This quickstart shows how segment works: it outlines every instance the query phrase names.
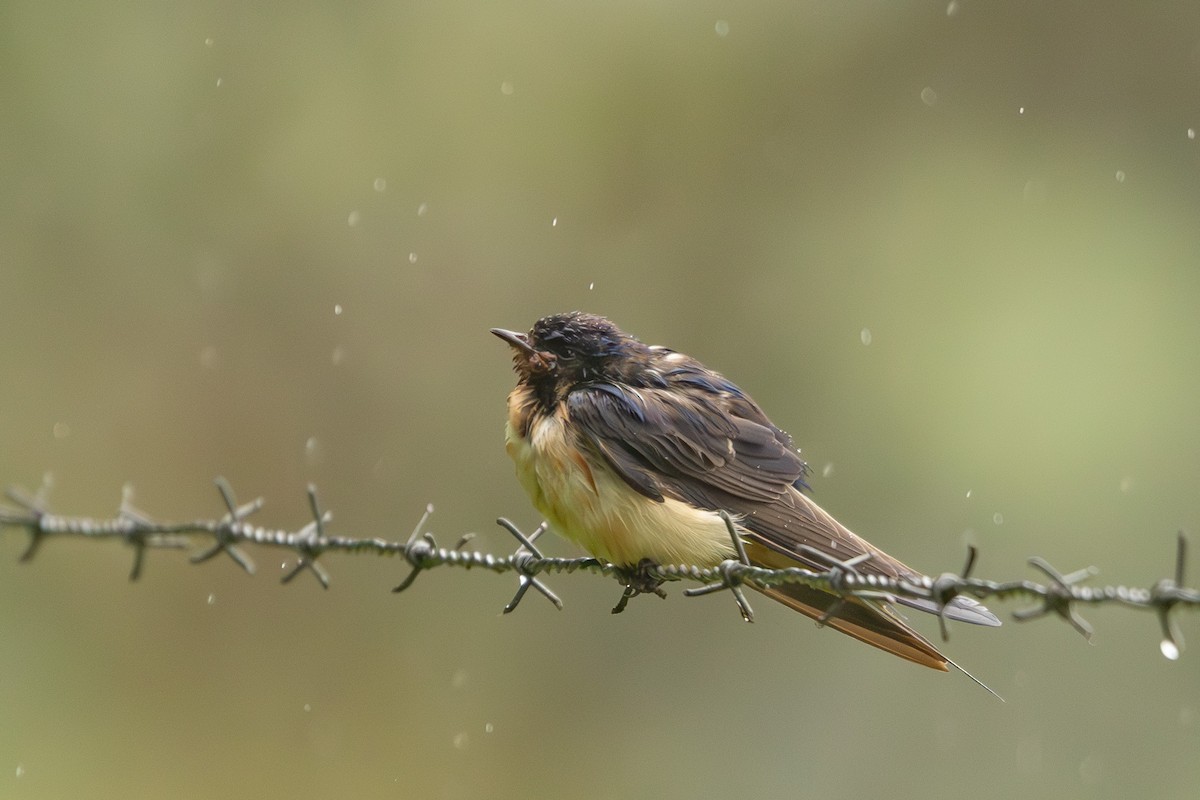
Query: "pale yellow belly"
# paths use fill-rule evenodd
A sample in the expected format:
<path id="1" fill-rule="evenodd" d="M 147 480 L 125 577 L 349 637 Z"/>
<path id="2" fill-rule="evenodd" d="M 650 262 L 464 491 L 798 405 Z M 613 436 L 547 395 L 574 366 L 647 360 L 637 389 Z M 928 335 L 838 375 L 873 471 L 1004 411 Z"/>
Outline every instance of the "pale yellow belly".
<path id="1" fill-rule="evenodd" d="M 633 565 L 646 558 L 660 564 L 714 565 L 734 554 L 724 522 L 715 512 L 696 509 L 672 498 L 659 503 L 638 493 L 602 463 L 588 464 L 567 442 L 561 420 L 550 415 L 532 426 L 526 439 L 517 435 L 510 424 L 506 430 L 507 450 L 515 462 L 518 478 L 538 509 L 557 533 L 579 544 L 592 555 L 620 565 Z"/>

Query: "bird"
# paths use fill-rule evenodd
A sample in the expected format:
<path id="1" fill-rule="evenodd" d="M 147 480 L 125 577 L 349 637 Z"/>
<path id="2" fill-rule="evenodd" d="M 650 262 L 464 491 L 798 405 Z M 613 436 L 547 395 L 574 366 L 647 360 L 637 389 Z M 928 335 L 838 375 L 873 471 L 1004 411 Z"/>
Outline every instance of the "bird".
<path id="1" fill-rule="evenodd" d="M 520 483 L 553 530 L 598 558 L 630 570 L 642 564 L 716 566 L 736 555 L 727 520 L 732 520 L 751 564 L 766 568 L 800 567 L 818 571 L 850 561 L 859 574 L 920 582 L 925 576 L 850 531 L 806 494 L 809 468 L 789 435 L 770 420 L 752 397 L 727 378 L 687 355 L 662 346 L 646 345 L 602 316 L 576 311 L 542 317 L 527 334 L 495 327 L 491 332 L 511 346 L 517 384 L 508 396 L 505 441 Z M 906 622 L 892 603 L 974 624 L 997 627 L 1001 622 L 976 600 L 958 595 L 942 606 L 925 597 L 846 598 L 796 582 L 757 590 L 820 623 L 914 663 L 942 671 L 954 667 L 981 684 Z"/>

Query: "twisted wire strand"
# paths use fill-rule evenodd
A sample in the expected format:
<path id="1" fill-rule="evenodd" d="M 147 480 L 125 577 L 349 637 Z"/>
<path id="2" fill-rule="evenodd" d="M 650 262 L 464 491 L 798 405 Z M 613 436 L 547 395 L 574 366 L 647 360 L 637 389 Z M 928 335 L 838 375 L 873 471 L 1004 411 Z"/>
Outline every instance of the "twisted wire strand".
<path id="1" fill-rule="evenodd" d="M 281 578 L 287 584 L 302 572 L 310 572 L 327 589 L 331 580 L 319 559 L 327 552 L 403 557 L 411 569 L 407 576 L 393 591 L 406 590 L 424 570 L 445 566 L 518 574 L 518 589 L 503 611 L 514 611 L 531 587 L 560 609 L 563 603 L 540 577 L 549 574 L 585 572 L 616 578 L 625 590 L 613 613 L 621 612 L 632 597 L 648 592 L 666 596 L 660 585 L 671 580 L 704 583 L 683 593 L 692 596 L 730 590 L 744 619 L 753 622 L 753 612 L 741 587 L 766 588 L 796 582 L 840 596 L 888 601 L 898 597 L 928 598 L 944 608 L 957 595 L 967 595 L 979 599 L 1029 599 L 1034 605 L 1012 612 L 1018 622 L 1056 615 L 1089 640 L 1094 629 L 1079 613 L 1079 606 L 1115 605 L 1155 612 L 1162 632 L 1160 651 L 1174 661 L 1184 647 L 1174 611 L 1200 607 L 1200 591 L 1184 585 L 1187 538 L 1179 532 L 1173 574 L 1146 587 L 1084 585 L 1097 571 L 1091 567 L 1064 574 L 1039 557 L 1029 558 L 1030 565 L 1044 576 L 1044 582 L 1021 580 L 1001 582 L 970 577 L 976 553 L 971 547 L 963 572 L 918 579 L 897 579 L 858 571 L 864 556 L 816 570 L 801 568 L 769 569 L 750 565 L 732 519 L 722 514 L 738 557 L 714 566 L 640 564 L 635 568 L 620 567 L 595 558 L 547 558 L 535 545 L 546 524 L 527 534 L 503 517 L 496 522 L 519 542 L 516 551 L 502 556 L 464 548 L 473 534 L 463 535 L 453 547 L 442 547 L 425 527 L 433 508 L 429 505 L 406 541 L 333 535 L 325 531 L 332 515 L 320 508 L 314 486 L 307 487 L 312 520 L 297 530 L 273 529 L 252 524 L 246 520 L 264 506 L 261 498 L 239 505 L 231 486 L 222 478 L 215 480 L 225 512 L 222 516 L 178 522 L 154 520 L 131 504 L 131 492 L 126 486 L 116 517 L 99 519 L 50 513 L 47 506 L 48 480 L 35 494 L 13 487 L 5 492 L 16 508 L 0 506 L 0 528 L 24 529 L 30 541 L 19 560 L 29 562 L 49 537 L 120 540 L 134 549 L 130 580 L 140 577 L 147 550 L 202 547 L 190 557 L 195 564 L 224 554 L 251 575 L 255 564 L 239 547 L 245 544 L 284 549 L 297 554 L 297 564 Z M 949 638 L 944 618 L 940 616 L 943 638 Z"/>

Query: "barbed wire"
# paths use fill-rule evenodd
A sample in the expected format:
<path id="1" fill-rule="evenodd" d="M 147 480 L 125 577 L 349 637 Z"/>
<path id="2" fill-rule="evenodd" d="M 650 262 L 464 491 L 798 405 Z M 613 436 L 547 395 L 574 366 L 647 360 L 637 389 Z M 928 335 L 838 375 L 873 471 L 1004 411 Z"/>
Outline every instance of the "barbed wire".
<path id="1" fill-rule="evenodd" d="M 742 587 L 767 588 L 795 582 L 843 597 L 890 601 L 900 596 L 930 600 L 943 609 L 958 595 L 1004 600 L 1019 598 L 1033 601 L 1033 605 L 1012 612 L 1018 622 L 1055 615 L 1090 641 L 1094 628 L 1079 614 L 1078 607 L 1111 604 L 1155 612 L 1161 628 L 1160 650 L 1167 659 L 1178 660 L 1185 644 L 1173 614 L 1180 608 L 1200 608 L 1200 591 L 1185 586 L 1186 536 L 1179 532 L 1173 574 L 1146 588 L 1119 585 L 1091 586 L 1082 583 L 1098 572 L 1093 566 L 1064 574 L 1040 557 L 1029 558 L 1029 564 L 1045 576 L 1045 583 L 1026 580 L 999 582 L 971 577 L 977 550 L 970 546 L 963 572 L 909 580 L 864 573 L 856 568 L 871 557 L 869 553 L 841 562 L 814 550 L 809 554 L 828 565 L 823 571 L 801 568 L 767 569 L 750 564 L 732 518 L 721 512 L 738 558 L 713 567 L 643 563 L 634 568 L 623 568 L 593 557 L 559 558 L 544 556 L 535 543 L 547 528 L 544 522 L 528 535 L 504 517 L 496 522 L 519 542 L 515 551 L 505 556 L 463 549 L 474 534 L 465 534 L 450 548 L 442 547 L 425 527 L 433 508 L 428 505 L 407 541 L 332 535 L 325 530 L 333 516 L 320 508 L 315 487 L 309 485 L 307 495 L 312 520 L 297 530 L 269 529 L 246 521 L 265 505 L 262 498 L 240 505 L 229 482 L 219 476 L 215 481 L 224 509 L 223 516 L 179 522 L 157 521 L 132 505 L 130 487 L 125 487 L 116 517 L 103 519 L 52 514 L 46 502 L 51 483 L 48 475 L 35 493 L 13 486 L 5 494 L 18 508 L 0 507 L 0 528 L 24 529 L 30 540 L 19 561 L 30 562 L 48 538 L 66 536 L 90 539 L 118 539 L 134 550 L 129 580 L 137 580 L 144 568 L 146 550 L 203 547 L 189 558 L 198 564 L 226 555 L 250 575 L 256 571 L 253 562 L 239 547 L 245 543 L 295 552 L 298 561 L 281 579 L 285 585 L 306 571 L 328 590 L 331 578 L 318 559 L 330 552 L 403 557 L 411 571 L 392 591 L 400 592 L 410 587 L 421 573 L 436 567 L 449 566 L 517 574 L 518 588 L 503 611 L 512 613 L 532 587 L 560 610 L 564 604 L 540 577 L 546 574 L 588 572 L 616 578 L 625 588 L 612 613 L 621 613 L 631 598 L 648 592 L 666 597 L 661 585 L 674 581 L 691 581 L 705 584 L 682 592 L 689 597 L 729 590 L 746 622 L 755 617 Z M 949 637 L 944 614 L 938 614 L 943 640 Z"/>

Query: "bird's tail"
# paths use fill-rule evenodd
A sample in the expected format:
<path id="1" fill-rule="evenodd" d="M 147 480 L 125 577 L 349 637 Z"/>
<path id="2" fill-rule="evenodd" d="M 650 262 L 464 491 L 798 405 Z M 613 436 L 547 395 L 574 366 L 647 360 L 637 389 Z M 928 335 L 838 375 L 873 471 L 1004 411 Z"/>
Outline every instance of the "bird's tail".
<path id="1" fill-rule="evenodd" d="M 921 665 L 943 671 L 953 667 L 994 695 L 1002 700 L 993 690 L 942 653 L 929 641 L 909 626 L 893 611 L 885 605 L 852 597 L 844 598 L 801 584 L 783 584 L 776 587 L 758 589 L 765 595 L 823 624 L 880 649 Z M 983 608 L 988 617 L 995 618 Z"/>

